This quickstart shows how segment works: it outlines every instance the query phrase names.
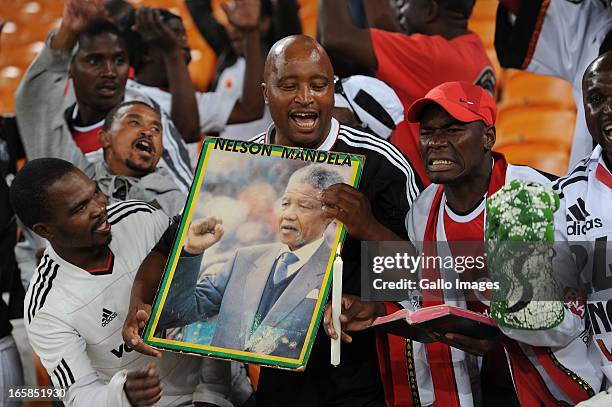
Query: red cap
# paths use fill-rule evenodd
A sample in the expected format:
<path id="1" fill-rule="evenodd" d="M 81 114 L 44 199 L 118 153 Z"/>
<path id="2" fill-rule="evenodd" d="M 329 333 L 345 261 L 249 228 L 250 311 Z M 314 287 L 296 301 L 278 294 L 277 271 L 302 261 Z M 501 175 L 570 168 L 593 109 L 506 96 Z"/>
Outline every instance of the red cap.
<path id="1" fill-rule="evenodd" d="M 417 100 L 409 107 L 407 115 L 408 121 L 418 123 L 424 108 L 433 103 L 437 104 L 440 106 L 456 119 L 462 122 L 471 122 L 481 120 L 488 126 L 495 124 L 496 114 L 496 104 L 492 97 L 481 87 L 468 82 L 446 82 L 430 90 L 425 97 Z"/>

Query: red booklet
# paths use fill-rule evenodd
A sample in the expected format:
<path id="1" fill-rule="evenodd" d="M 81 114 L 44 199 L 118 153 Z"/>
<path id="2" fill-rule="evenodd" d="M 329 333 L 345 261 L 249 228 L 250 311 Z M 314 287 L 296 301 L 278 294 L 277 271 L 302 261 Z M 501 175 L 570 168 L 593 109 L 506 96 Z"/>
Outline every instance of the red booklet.
<path id="1" fill-rule="evenodd" d="M 408 338 L 425 343 L 435 342 L 429 335 L 430 331 L 443 335 L 447 333 L 455 333 L 479 339 L 490 339 L 501 334 L 494 319 L 481 314 L 461 308 L 447 305 L 438 305 L 419 309 L 413 312 L 407 309 L 403 309 L 389 315 L 377 318 L 371 325 L 388 333 Z"/>

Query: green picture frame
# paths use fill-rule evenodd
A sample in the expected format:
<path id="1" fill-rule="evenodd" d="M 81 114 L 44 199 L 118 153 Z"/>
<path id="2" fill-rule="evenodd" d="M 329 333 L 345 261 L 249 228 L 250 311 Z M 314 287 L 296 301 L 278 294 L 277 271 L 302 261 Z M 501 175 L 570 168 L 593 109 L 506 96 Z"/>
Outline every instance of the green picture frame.
<path id="1" fill-rule="evenodd" d="M 322 151 L 216 138 L 209 138 L 203 144 L 194 179 L 165 271 L 153 305 L 151 316 L 143 334 L 144 342 L 158 349 L 237 361 L 293 370 L 304 370 L 323 314 L 325 303 L 331 287 L 331 278 L 333 262 L 345 235 L 345 230 L 343 224 L 338 224 L 333 233 L 333 243 L 326 245 L 325 249 L 329 248 L 329 254 L 321 264 L 326 264 L 325 272 L 312 315 L 308 321 L 308 328 L 298 357 L 292 357 L 262 353 L 250 350 L 226 348 L 182 340 L 165 338 L 158 327 L 170 288 L 174 279 L 188 229 L 199 201 L 206 193 L 202 186 L 207 184 L 207 172 L 212 173 L 215 166 L 222 162 L 238 163 L 242 160 L 255 160 L 259 166 L 265 169 L 268 162 L 275 169 L 285 165 L 289 168 L 317 165 L 334 169 L 343 174 L 346 183 L 357 189 L 365 161 L 364 156 L 327 151 Z M 245 174 L 243 178 L 249 179 L 250 174 Z"/>

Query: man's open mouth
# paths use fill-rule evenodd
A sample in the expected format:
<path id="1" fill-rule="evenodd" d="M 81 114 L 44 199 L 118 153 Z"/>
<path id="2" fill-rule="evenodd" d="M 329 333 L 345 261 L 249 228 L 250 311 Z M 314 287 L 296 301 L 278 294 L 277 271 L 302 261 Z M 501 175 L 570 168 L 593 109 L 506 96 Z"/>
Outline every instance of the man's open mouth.
<path id="1" fill-rule="evenodd" d="M 612 122 L 606 122 L 602 127 L 602 131 L 603 135 L 607 138 L 607 140 L 612 142 Z"/>
<path id="2" fill-rule="evenodd" d="M 137 140 L 134 144 L 134 148 L 138 150 L 142 151 L 151 155 L 154 153 L 155 149 L 151 141 L 147 139 L 143 138 Z"/>
<path id="3" fill-rule="evenodd" d="M 96 233 L 106 234 L 110 231 L 111 227 L 111 226 L 107 219 L 107 216 L 104 216 L 94 227 L 93 231 Z"/>
<path id="4" fill-rule="evenodd" d="M 113 82 L 104 82 L 99 84 L 96 87 L 99 93 L 106 94 L 114 94 L 118 91 L 118 87 L 117 83 Z"/>
<path id="5" fill-rule="evenodd" d="M 427 162 L 427 166 L 429 170 L 436 171 L 444 171 L 450 169 L 455 163 L 455 162 L 447 158 L 430 158 Z"/>
<path id="6" fill-rule="evenodd" d="M 318 121 L 319 116 L 317 112 L 313 111 L 309 111 L 307 112 L 293 112 L 289 114 L 290 118 L 293 122 L 300 130 L 309 131 L 313 130 L 316 126 Z"/>

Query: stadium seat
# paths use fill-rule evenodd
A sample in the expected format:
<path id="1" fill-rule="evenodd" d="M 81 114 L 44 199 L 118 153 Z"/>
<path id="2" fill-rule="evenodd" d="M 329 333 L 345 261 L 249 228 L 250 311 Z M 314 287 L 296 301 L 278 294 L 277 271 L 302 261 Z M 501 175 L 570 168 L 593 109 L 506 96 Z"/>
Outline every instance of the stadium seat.
<path id="1" fill-rule="evenodd" d="M 303 34 L 316 38 L 317 11 L 317 0 L 299 0 L 299 17 L 301 21 L 302 28 Z"/>
<path id="2" fill-rule="evenodd" d="M 4 65 L 0 65 L 0 114 L 14 113 L 14 94 L 18 86 L 25 71 L 25 67 L 12 64 L 6 64 Z"/>
<path id="3" fill-rule="evenodd" d="M 503 70 L 497 58 L 496 52 L 494 48 L 488 48 L 486 51 L 487 55 L 491 62 L 495 72 L 496 82 L 496 97 L 500 93 L 500 89 L 502 84 Z"/>
<path id="4" fill-rule="evenodd" d="M 512 144 L 501 147 L 495 147 L 494 150 L 504 154 L 508 162 L 517 165 L 528 165 L 539 170 L 544 171 L 559 176 L 566 175 L 569 162 L 569 154 L 565 151 L 560 149 L 554 145 L 546 143 L 522 143 L 520 144 Z"/>
<path id="5" fill-rule="evenodd" d="M 500 108 L 496 125 L 497 133 L 497 146 L 502 146 L 507 144 L 528 143 L 538 142 L 539 143 L 551 143 L 555 145 L 560 149 L 569 153 L 571 146 L 576 116 L 575 111 L 563 110 L 556 110 L 549 107 L 534 107 L 514 106 L 506 108 Z"/>
<path id="6" fill-rule="evenodd" d="M 484 20 L 470 19 L 468 23 L 468 29 L 473 32 L 477 34 L 481 39 L 486 49 L 487 48 L 491 48 L 493 47 L 495 31 L 495 20 Z"/>
<path id="7" fill-rule="evenodd" d="M 216 57 L 213 52 L 208 48 L 200 47 L 202 48 L 192 48 L 192 60 L 188 67 L 192 81 L 197 90 L 206 92 L 214 74 Z"/>
<path id="8" fill-rule="evenodd" d="M 546 105 L 561 109 L 575 109 L 575 103 L 572 91 L 572 86 L 567 82 L 558 78 L 547 76 L 516 70 L 508 70 L 504 73 L 503 86 L 502 103 L 506 105 Z"/>
<path id="9" fill-rule="evenodd" d="M 486 20 L 491 22 L 494 24 L 496 17 L 496 13 L 498 4 L 498 0 L 476 0 L 472 14 L 470 19 L 481 20 Z"/>
<path id="10" fill-rule="evenodd" d="M 255 391 L 257 390 L 259 380 L 260 372 L 260 367 L 261 366 L 257 365 L 248 364 L 247 367 L 247 371 L 249 379 L 251 382 L 252 386 Z"/>
<path id="11" fill-rule="evenodd" d="M 15 65 L 26 69 L 32 62 L 36 56 L 42 49 L 44 46 L 44 41 L 33 41 L 35 42 L 17 45 L 9 49 L 4 49 L 0 50 L 0 67 L 8 65 Z"/>
<path id="12" fill-rule="evenodd" d="M 14 20 L 9 20 L 6 24 L 1 34 L 2 36 L 2 42 L 5 46 L 2 47 L 3 54 L 10 47 L 26 44 L 38 41 L 44 41 L 48 33 L 54 25 L 54 21 L 51 21 L 38 24 L 33 24 L 27 22 Z"/>

